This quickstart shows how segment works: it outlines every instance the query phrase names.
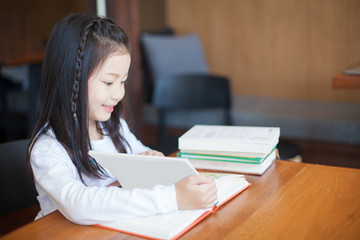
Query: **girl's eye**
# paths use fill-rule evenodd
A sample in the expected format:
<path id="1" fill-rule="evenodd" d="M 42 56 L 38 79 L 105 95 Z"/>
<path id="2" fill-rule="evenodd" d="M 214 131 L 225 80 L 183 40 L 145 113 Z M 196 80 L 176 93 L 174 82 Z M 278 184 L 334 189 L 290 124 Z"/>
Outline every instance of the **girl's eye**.
<path id="1" fill-rule="evenodd" d="M 112 82 L 103 82 L 108 86 L 112 85 Z"/>

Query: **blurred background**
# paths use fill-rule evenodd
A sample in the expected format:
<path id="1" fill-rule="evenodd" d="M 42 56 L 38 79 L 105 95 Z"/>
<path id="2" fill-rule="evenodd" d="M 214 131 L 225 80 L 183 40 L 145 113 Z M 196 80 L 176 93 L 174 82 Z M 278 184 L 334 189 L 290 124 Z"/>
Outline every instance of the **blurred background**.
<path id="1" fill-rule="evenodd" d="M 354 0 L 302 0 L 249 1 L 243 0 L 104 0 L 56 0 L 52 1 L 38 0 L 2 0 L 0 12 L 1 24 L 0 52 L 1 80 L 0 140 L 3 142 L 30 137 L 41 103 L 40 85 L 42 61 L 47 40 L 53 26 L 57 21 L 71 12 L 97 13 L 97 4 L 105 3 L 106 15 L 123 27 L 130 37 L 133 47 L 133 59 L 127 87 L 126 100 L 129 109 L 128 120 L 134 132 L 146 144 L 168 153 L 177 150 L 170 141 L 159 144 L 159 111 L 152 101 L 154 81 L 149 62 L 140 37 L 145 33 L 168 35 L 178 39 L 196 33 L 207 67 L 208 73 L 226 77 L 231 85 L 231 121 L 233 125 L 258 126 L 279 126 L 281 130 L 281 142 L 290 155 L 300 154 L 303 162 L 360 168 L 360 86 L 347 87 L 334 85 L 334 78 L 347 69 L 360 63 L 360 0 Z M 167 115 L 165 127 L 166 134 L 175 139 L 195 124 L 221 124 L 217 111 L 193 110 L 189 111 L 173 111 Z"/>

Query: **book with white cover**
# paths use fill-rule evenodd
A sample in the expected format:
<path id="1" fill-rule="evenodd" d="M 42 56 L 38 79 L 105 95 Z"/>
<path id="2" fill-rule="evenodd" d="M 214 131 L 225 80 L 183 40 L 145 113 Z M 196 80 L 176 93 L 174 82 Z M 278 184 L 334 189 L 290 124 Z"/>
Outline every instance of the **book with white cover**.
<path id="1" fill-rule="evenodd" d="M 250 154 L 255 153 L 268 154 L 273 150 L 279 141 L 280 133 L 280 127 L 262 127 L 240 126 L 201 125 L 195 125 L 178 139 L 178 147 L 182 152 L 194 150 L 204 152 L 209 151 L 214 152 L 218 151 L 223 153 L 228 152 L 240 152 L 245 158 L 246 152 Z"/>
<path id="2" fill-rule="evenodd" d="M 356 75 L 360 76 L 360 66 L 355 66 L 357 67 L 354 67 L 350 69 L 344 71 L 345 74 L 350 75 Z"/>

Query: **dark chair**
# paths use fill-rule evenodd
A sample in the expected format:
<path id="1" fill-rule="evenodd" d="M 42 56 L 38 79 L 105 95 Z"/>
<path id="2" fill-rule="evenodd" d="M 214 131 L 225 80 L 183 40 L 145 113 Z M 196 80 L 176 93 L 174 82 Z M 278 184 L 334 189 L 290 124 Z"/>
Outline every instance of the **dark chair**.
<path id="1" fill-rule="evenodd" d="M 157 79 L 154 84 L 153 99 L 152 103 L 158 109 L 159 124 L 158 133 L 160 142 L 165 142 L 169 146 L 169 142 L 166 138 L 166 114 L 171 111 L 176 110 L 189 110 L 212 109 L 223 109 L 223 123 L 226 125 L 231 125 L 231 118 L 230 114 L 231 102 L 231 96 L 229 80 L 224 77 L 211 75 L 197 74 L 180 74 L 182 75 L 164 76 Z M 177 146 L 172 149 L 177 151 Z M 164 152 L 167 153 L 171 153 L 171 149 L 170 152 Z"/>
<path id="2" fill-rule="evenodd" d="M 8 97 L 9 93 L 21 94 L 25 93 L 24 92 L 20 83 L 16 83 L 9 78 L 4 76 L 0 72 L 0 127 L 1 141 L 9 141 L 20 138 L 16 136 L 23 135 L 27 130 L 27 122 L 23 119 L 26 114 L 22 113 L 19 114 L 17 111 L 13 111 L 10 106 L 11 106 L 10 102 Z M 21 115 L 23 117 L 18 117 Z"/>
<path id="3" fill-rule="evenodd" d="M 302 158 L 301 155 L 302 151 L 301 147 L 297 144 L 293 142 L 290 142 L 286 140 L 280 139 L 278 144 L 277 147 L 277 148 L 279 152 L 279 156 L 281 160 L 287 160 L 295 162 L 302 162 Z"/>
<path id="4" fill-rule="evenodd" d="M 18 211 L 20 211 L 32 206 L 37 205 L 37 194 L 34 183 L 28 174 L 25 161 L 26 148 L 30 140 L 26 139 L 24 140 L 19 140 L 0 144 L 0 173 L 1 179 L 0 183 L 1 207 L 0 213 L 1 221 L 1 234 L 4 234 L 10 228 L 14 229 L 25 223 L 34 219 L 35 215 L 29 217 L 24 214 L 17 214 L 15 218 L 24 218 L 22 219 L 14 219 L 13 215 Z M 38 211 L 38 207 L 31 212 L 31 215 Z"/>
<path id="5" fill-rule="evenodd" d="M 11 77 L 2 75 L 2 67 L 0 64 L 0 138 L 1 142 L 11 141 L 19 139 L 28 138 L 31 134 L 36 122 L 37 114 L 41 104 L 42 96 L 40 93 L 40 87 L 42 67 L 42 63 L 35 63 L 29 64 L 29 70 L 27 74 L 28 76 L 29 86 L 27 90 L 23 90 L 21 84 L 15 83 Z M 17 105 L 22 107 L 14 107 Z"/>
<path id="6" fill-rule="evenodd" d="M 153 34 L 145 33 L 141 35 L 141 44 L 143 47 L 144 56 L 143 60 L 147 63 L 148 69 L 148 73 L 152 80 L 152 95 L 150 103 L 157 109 L 159 118 L 158 126 L 159 130 L 159 143 L 154 148 L 168 154 L 177 150 L 177 139 L 165 138 L 165 127 L 173 124 L 173 119 L 167 115 L 172 111 L 180 114 L 178 120 L 184 122 L 175 128 L 179 128 L 188 127 L 186 121 L 186 115 L 193 117 L 197 115 L 193 110 L 202 110 L 220 108 L 224 109 L 224 120 L 223 124 L 231 124 L 230 116 L 231 98 L 229 82 L 226 78 L 212 75 L 206 60 L 206 56 L 203 50 L 200 37 L 197 33 L 192 33 L 181 35 L 175 35 L 173 30 L 164 32 L 167 34 Z M 213 120 L 219 116 L 209 119 L 205 119 L 201 116 L 195 120 L 192 124 L 205 124 L 209 120 Z"/>

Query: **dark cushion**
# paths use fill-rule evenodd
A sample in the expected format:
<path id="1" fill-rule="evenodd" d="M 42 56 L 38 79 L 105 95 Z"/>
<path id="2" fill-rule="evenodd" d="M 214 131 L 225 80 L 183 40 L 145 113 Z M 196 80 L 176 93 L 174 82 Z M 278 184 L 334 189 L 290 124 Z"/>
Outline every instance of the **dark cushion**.
<path id="1" fill-rule="evenodd" d="M 205 74 L 209 73 L 208 67 L 198 35 L 196 33 L 182 36 L 163 36 L 155 34 L 142 34 L 141 39 L 148 62 L 152 70 L 153 79 L 156 79 L 161 76 L 174 75 L 179 74 L 198 73 Z"/>

